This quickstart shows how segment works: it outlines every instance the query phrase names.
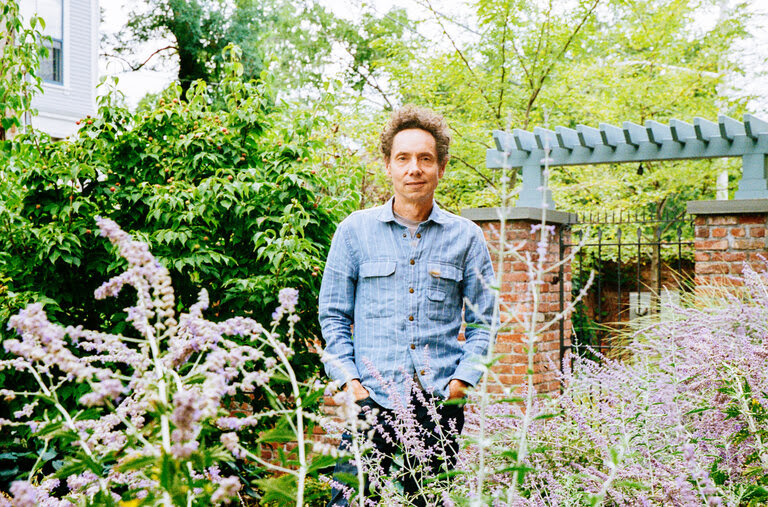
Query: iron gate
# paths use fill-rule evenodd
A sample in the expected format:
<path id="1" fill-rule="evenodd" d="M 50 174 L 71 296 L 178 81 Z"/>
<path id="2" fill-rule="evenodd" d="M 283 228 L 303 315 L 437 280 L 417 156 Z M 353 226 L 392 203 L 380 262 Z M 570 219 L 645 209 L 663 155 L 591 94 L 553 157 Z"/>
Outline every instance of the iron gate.
<path id="1" fill-rule="evenodd" d="M 664 312 L 666 302 L 676 302 L 680 295 L 692 288 L 693 262 L 693 240 L 683 239 L 693 237 L 692 218 L 682 214 L 670 219 L 660 219 L 652 216 L 620 213 L 592 214 L 579 217 L 577 223 L 570 225 L 570 235 L 560 234 L 560 259 L 564 259 L 572 249 L 581 245 L 571 264 L 572 300 L 580 292 L 591 271 L 595 272 L 593 283 L 588 289 L 587 294 L 571 315 L 572 330 L 569 338 L 564 319 L 560 320 L 560 355 L 561 365 L 567 351 L 597 359 L 621 355 L 622 339 L 633 321 L 649 313 Z M 560 311 L 565 310 L 565 267 L 561 265 L 559 275 Z"/>

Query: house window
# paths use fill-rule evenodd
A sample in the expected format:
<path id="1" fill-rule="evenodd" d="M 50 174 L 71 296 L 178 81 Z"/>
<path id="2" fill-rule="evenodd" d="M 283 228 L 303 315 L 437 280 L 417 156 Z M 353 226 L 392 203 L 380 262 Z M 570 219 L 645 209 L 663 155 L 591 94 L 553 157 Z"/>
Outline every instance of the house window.
<path id="1" fill-rule="evenodd" d="M 46 27 L 42 30 L 42 34 L 51 38 L 47 44 L 49 51 L 49 55 L 41 60 L 38 74 L 43 80 L 54 83 L 63 84 L 63 4 L 63 0 L 27 0 L 22 3 L 22 11 L 26 16 L 35 14 L 43 18 Z"/>

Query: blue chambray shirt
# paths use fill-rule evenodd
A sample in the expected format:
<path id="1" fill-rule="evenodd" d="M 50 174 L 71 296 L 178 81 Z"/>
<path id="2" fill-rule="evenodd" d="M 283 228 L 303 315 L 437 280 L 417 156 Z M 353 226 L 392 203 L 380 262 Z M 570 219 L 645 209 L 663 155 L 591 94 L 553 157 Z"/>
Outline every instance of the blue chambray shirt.
<path id="1" fill-rule="evenodd" d="M 406 228 L 395 221 L 391 198 L 385 205 L 353 213 L 339 225 L 333 238 L 323 277 L 319 300 L 319 317 L 326 344 L 324 366 L 329 377 L 340 385 L 358 377 L 375 402 L 386 408 L 394 408 L 390 393 L 408 400 L 407 378 L 412 363 L 420 383 L 426 390 L 444 398 L 448 397 L 450 380 L 456 378 L 475 386 L 483 374 L 479 367 L 489 345 L 490 335 L 487 326 L 493 317 L 494 297 L 489 287 L 495 275 L 482 230 L 471 221 L 442 210 L 435 203 L 428 219 L 421 224 L 412 238 Z M 477 307 L 477 314 L 468 305 L 464 311 L 466 341 L 462 343 L 457 339 L 462 322 L 462 311 L 465 298 Z"/>

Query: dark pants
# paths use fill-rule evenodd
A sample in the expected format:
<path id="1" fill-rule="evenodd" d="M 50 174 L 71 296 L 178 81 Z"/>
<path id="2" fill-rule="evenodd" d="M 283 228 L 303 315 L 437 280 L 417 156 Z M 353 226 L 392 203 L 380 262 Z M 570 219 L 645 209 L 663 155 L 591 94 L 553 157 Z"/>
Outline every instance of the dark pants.
<path id="1" fill-rule="evenodd" d="M 374 409 L 378 410 L 372 436 L 369 437 L 374 450 L 368 452 L 367 457 L 380 457 L 380 467 L 385 475 L 390 474 L 394 456 L 400 451 L 403 456 L 403 469 L 398 471 L 395 478 L 399 481 L 407 498 L 416 506 L 423 506 L 436 503 L 439 499 L 429 501 L 422 489 L 423 479 L 436 477 L 440 474 L 453 470 L 459 448 L 458 437 L 464 425 L 463 405 L 445 404 L 436 403 L 440 420 L 439 429 L 426 407 L 414 394 L 411 401 L 416 422 L 420 427 L 414 432 L 403 434 L 403 417 L 392 410 L 383 408 L 369 397 L 357 402 L 363 409 L 358 416 L 361 420 L 365 420 L 367 411 Z M 357 481 L 350 484 L 351 479 L 357 476 L 357 466 L 349 460 L 338 460 L 334 470 L 334 482 L 348 485 L 356 491 Z M 349 505 L 341 489 L 334 487 L 328 507 L 345 507 Z M 351 451 L 352 436 L 346 432 L 342 437 L 339 449 L 345 451 Z M 366 476 L 365 493 L 366 498 L 371 498 L 370 484 Z M 409 439 L 416 437 L 403 450 L 402 438 Z M 406 448 L 416 445 L 420 450 Z"/>

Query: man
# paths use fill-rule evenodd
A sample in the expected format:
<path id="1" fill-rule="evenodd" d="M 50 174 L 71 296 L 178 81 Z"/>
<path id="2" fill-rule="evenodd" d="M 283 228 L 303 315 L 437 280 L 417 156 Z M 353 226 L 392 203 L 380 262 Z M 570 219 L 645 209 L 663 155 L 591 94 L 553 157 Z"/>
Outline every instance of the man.
<path id="1" fill-rule="evenodd" d="M 410 400 L 415 406 L 415 417 L 423 429 L 422 444 L 433 447 L 449 438 L 441 461 L 429 458 L 428 463 L 407 463 L 421 468 L 452 467 L 458 450 L 457 437 L 463 426 L 463 407 L 459 404 L 439 405 L 439 428 L 431 418 L 423 400 L 458 400 L 480 380 L 482 360 L 490 343 L 489 331 L 483 326 L 492 319 L 494 298 L 487 286 L 494 277 L 489 253 L 479 226 L 437 207 L 433 196 L 449 159 L 450 132 L 444 119 L 432 111 L 407 105 L 393 114 L 381 135 L 381 148 L 387 174 L 392 183 L 394 196 L 385 205 L 353 213 L 340 224 L 334 236 L 323 277 L 319 303 L 319 315 L 326 346 L 325 372 L 357 401 L 362 408 L 378 410 L 376 429 L 371 440 L 376 451 L 386 460 L 382 465 L 386 472 L 398 447 L 393 443 L 395 410 Z M 407 473 L 402 486 L 414 503 L 422 505 L 426 502 L 414 473 Z M 335 471 L 356 474 L 355 467 L 348 462 L 339 462 Z M 330 505 L 347 505 L 340 491 L 335 488 Z M 458 341 L 463 315 L 466 322 L 465 342 Z M 427 394 L 411 397 L 410 387 L 415 384 Z M 345 434 L 341 448 L 347 447 L 350 436 Z"/>

